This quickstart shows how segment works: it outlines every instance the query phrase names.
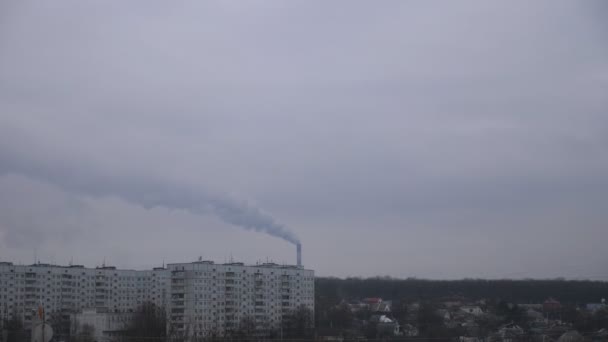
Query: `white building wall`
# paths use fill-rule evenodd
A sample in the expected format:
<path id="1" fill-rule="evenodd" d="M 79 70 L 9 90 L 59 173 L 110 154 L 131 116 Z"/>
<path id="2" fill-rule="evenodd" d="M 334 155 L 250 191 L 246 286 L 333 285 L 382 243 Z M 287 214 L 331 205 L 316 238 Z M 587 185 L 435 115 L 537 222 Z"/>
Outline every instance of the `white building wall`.
<path id="1" fill-rule="evenodd" d="M 169 290 L 169 272 L 164 269 L 159 269 L 142 271 L 128 270 L 120 270 L 110 267 L 92 269 L 79 266 L 66 267 L 62 266 L 39 264 L 26 266 L 7 263 L 0 263 L 0 319 L 9 319 L 15 316 L 22 319 L 27 326 L 33 320 L 33 313 L 40 304 L 45 308 L 48 320 L 54 315 L 61 315 L 64 319 L 68 319 L 69 314 L 80 312 L 86 308 L 103 308 L 112 312 L 131 312 L 144 302 L 152 302 L 159 306 L 166 307 Z"/>
<path id="2" fill-rule="evenodd" d="M 39 264 L 29 266 L 0 262 L 0 321 L 14 317 L 20 317 L 26 326 L 31 324 L 36 309 L 42 303 L 49 319 L 55 314 L 68 321 L 71 314 L 79 313 L 88 308 L 97 308 L 112 313 L 133 313 L 143 302 L 150 302 L 167 309 L 170 332 L 192 336 L 202 336 L 214 333 L 223 334 L 226 330 L 235 329 L 244 318 L 253 319 L 258 329 L 278 329 L 284 316 L 303 305 L 314 312 L 314 271 L 291 266 L 283 266 L 272 264 L 249 266 L 237 263 L 227 264 L 214 264 L 210 262 L 171 264 L 165 269 L 139 271 L 133 270 L 119 270 L 111 267 L 99 268 L 85 268 L 81 266 L 62 266 Z"/>
<path id="3" fill-rule="evenodd" d="M 98 342 L 108 341 L 112 340 L 113 337 L 122 336 L 133 318 L 134 313 L 116 313 L 99 311 L 96 309 L 85 309 L 83 312 L 71 315 L 71 328 L 72 334 L 82 334 L 86 325 L 93 327 L 94 340 Z"/>
<path id="4" fill-rule="evenodd" d="M 278 329 L 284 316 L 289 314 L 300 306 L 304 306 L 314 312 L 314 271 L 291 266 L 282 266 L 271 264 L 248 266 L 239 263 L 223 264 L 214 264 L 210 262 L 196 262 L 181 264 L 171 264 L 167 266 L 171 274 L 171 299 L 169 303 L 169 311 L 170 333 L 189 336 L 207 336 L 213 334 L 223 335 L 227 330 L 237 329 L 241 321 L 246 318 L 255 322 L 257 330 Z"/>

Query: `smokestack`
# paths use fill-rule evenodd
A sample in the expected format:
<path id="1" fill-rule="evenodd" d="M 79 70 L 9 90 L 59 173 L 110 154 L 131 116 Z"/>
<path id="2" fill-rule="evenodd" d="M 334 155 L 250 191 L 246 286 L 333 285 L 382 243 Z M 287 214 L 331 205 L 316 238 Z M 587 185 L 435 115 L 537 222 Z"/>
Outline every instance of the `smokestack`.
<path id="1" fill-rule="evenodd" d="M 302 244 L 298 243 L 296 244 L 297 248 L 297 266 L 300 267 L 302 266 L 301 246 L 301 245 Z"/>

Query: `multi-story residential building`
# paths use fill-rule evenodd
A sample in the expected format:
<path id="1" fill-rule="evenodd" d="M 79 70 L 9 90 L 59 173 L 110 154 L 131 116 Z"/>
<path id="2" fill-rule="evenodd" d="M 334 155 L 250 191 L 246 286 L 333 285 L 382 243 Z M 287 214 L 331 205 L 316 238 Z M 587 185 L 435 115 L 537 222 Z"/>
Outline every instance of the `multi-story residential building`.
<path id="1" fill-rule="evenodd" d="M 144 302 L 150 302 L 166 308 L 170 283 L 169 272 L 163 268 L 142 271 L 128 270 L 119 270 L 113 267 L 86 268 L 82 266 L 61 266 L 45 264 L 23 265 L 0 262 L 0 320 L 15 318 L 21 319 L 26 327 L 32 322 L 36 309 L 40 306 L 44 307 L 48 320 L 69 322 L 70 314 L 80 312 L 86 308 L 102 308 L 107 311 L 118 313 L 123 312 L 132 312 Z"/>
<path id="2" fill-rule="evenodd" d="M 314 272 L 298 266 L 284 266 L 270 263 L 248 266 L 241 263 L 216 264 L 208 260 L 189 263 L 169 264 L 167 268 L 156 268 L 152 270 L 122 270 L 107 266 L 95 268 L 87 268 L 78 265 L 62 266 L 45 264 L 17 265 L 7 262 L 0 262 L 0 322 L 14 318 L 21 319 L 27 328 L 35 319 L 35 313 L 39 306 L 44 307 L 47 320 L 52 320 L 56 324 L 68 324 L 58 334 L 69 334 L 70 316 L 93 308 L 104 315 L 135 312 L 142 303 L 150 302 L 167 310 L 169 333 L 190 336 L 220 335 L 237 328 L 244 320 L 254 325 L 256 330 L 267 331 L 278 329 L 285 318 L 299 308 L 304 307 L 314 313 Z"/>
<path id="3" fill-rule="evenodd" d="M 249 266 L 239 263 L 215 264 L 209 260 L 190 263 L 169 264 L 168 269 L 171 273 L 171 299 L 169 303 L 169 333 L 188 337 L 195 336 L 223 335 L 232 330 L 237 330 L 242 322 L 247 321 L 255 326 L 256 331 L 279 330 L 283 320 L 299 308 L 306 307 L 312 315 L 314 311 L 314 271 L 295 266 L 283 266 L 271 263 Z"/>

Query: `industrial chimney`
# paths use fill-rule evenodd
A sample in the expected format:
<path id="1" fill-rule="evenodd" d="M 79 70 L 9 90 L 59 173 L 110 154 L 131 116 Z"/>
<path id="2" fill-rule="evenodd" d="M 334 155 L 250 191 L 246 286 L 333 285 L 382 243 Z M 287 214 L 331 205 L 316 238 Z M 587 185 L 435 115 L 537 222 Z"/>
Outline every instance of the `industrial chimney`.
<path id="1" fill-rule="evenodd" d="M 302 263 L 301 248 L 301 244 L 299 243 L 297 243 L 297 265 L 298 267 L 302 267 Z"/>

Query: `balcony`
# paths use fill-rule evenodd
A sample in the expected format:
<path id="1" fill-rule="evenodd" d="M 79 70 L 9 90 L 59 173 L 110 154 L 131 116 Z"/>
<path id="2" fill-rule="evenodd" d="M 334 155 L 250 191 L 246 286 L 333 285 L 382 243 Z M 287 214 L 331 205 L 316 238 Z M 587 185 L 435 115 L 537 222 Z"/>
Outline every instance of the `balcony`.
<path id="1" fill-rule="evenodd" d="M 184 286 L 172 286 L 171 289 L 171 293 L 174 294 L 179 295 L 184 293 Z"/>
<path id="2" fill-rule="evenodd" d="M 181 270 L 171 271 L 171 277 L 174 278 L 185 278 L 185 271 Z"/>

